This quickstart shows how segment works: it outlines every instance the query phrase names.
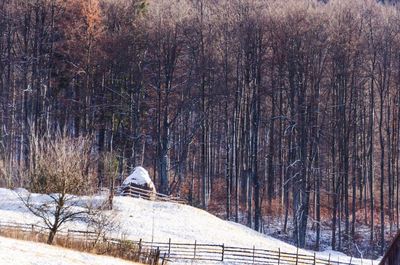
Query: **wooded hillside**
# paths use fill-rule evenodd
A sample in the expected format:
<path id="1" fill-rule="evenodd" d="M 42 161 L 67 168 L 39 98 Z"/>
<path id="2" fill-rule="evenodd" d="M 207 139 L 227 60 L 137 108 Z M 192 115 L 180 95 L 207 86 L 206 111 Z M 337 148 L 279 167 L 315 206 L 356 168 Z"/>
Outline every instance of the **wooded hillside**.
<path id="1" fill-rule="evenodd" d="M 398 7 L 369 0 L 320 2 L 303 0 L 179 0 L 0 0 L 0 126 L 1 186 L 17 186 L 26 184 L 23 171 L 36 163 L 30 154 L 32 134 L 38 137 L 52 137 L 60 132 L 70 137 L 93 137 L 97 187 L 111 187 L 112 175 L 127 176 L 136 165 L 143 165 L 153 174 L 159 192 L 179 194 L 196 205 L 206 208 L 212 205 L 224 213 L 227 219 L 243 222 L 261 232 L 266 216 L 281 216 L 283 233 L 290 231 L 296 244 L 305 247 L 307 230 L 311 228 L 316 231 L 314 249 L 319 249 L 321 224 L 325 223 L 331 230 L 331 247 L 356 253 L 354 243 L 358 224 L 368 224 L 370 245 L 381 254 L 392 232 L 399 228 L 400 139 L 400 14 Z"/>

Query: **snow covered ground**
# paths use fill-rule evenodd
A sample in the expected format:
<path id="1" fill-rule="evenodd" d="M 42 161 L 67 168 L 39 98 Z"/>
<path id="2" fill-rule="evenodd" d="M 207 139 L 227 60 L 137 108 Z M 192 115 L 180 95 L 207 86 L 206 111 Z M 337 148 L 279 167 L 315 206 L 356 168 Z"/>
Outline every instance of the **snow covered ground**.
<path id="1" fill-rule="evenodd" d="M 230 246 L 251 248 L 253 247 L 272 250 L 278 250 L 296 253 L 296 247 L 271 237 L 259 233 L 245 226 L 231 222 L 225 221 L 210 214 L 205 211 L 190 206 L 166 202 L 156 202 L 133 198 L 125 197 L 115 197 L 114 202 L 114 210 L 109 213 L 115 216 L 115 221 L 119 223 L 120 228 L 118 236 L 122 236 L 134 240 L 143 239 L 144 241 L 167 242 L 170 238 L 174 243 L 181 242 L 193 243 L 195 240 L 199 243 L 225 244 L 226 246 Z M 34 223 L 39 224 L 40 220 L 31 215 L 19 199 L 15 192 L 7 189 L 0 189 L 0 222 L 3 221 L 25 223 Z M 349 262 L 350 258 L 341 253 L 330 251 L 316 253 L 318 257 L 327 259 L 331 254 L 331 260 Z M 68 228 L 79 229 L 87 229 L 86 224 L 79 222 L 67 224 Z M 378 264 L 378 261 L 362 260 L 351 259 L 353 263 L 364 264 Z M 36 200 L 44 200 L 44 195 L 35 195 Z M 305 250 L 300 250 L 299 253 L 314 255 L 313 253 Z M 86 200 L 98 200 L 98 198 L 83 198 Z"/>
<path id="2" fill-rule="evenodd" d="M 0 264 L 37 265 L 94 265 L 92 264 L 101 265 L 130 265 L 139 264 L 111 257 L 95 255 L 66 249 L 39 243 L 30 242 L 0 237 Z"/>

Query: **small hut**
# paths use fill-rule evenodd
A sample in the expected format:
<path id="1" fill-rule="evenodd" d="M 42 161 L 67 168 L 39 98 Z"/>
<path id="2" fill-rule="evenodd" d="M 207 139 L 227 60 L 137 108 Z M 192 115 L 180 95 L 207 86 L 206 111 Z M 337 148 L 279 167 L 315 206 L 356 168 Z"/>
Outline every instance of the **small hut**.
<path id="1" fill-rule="evenodd" d="M 123 195 L 128 194 L 133 195 L 137 194 L 138 196 L 142 195 L 141 197 L 146 194 L 148 195 L 148 199 L 153 199 L 156 194 L 156 190 L 155 186 L 150 177 L 148 171 L 144 168 L 140 166 L 135 167 L 131 175 L 128 176 L 123 182 L 121 186 L 121 192 Z"/>
<path id="2" fill-rule="evenodd" d="M 400 263 L 400 230 L 396 235 L 394 239 L 393 239 L 386 252 L 379 264 L 380 265 L 399 265 Z"/>

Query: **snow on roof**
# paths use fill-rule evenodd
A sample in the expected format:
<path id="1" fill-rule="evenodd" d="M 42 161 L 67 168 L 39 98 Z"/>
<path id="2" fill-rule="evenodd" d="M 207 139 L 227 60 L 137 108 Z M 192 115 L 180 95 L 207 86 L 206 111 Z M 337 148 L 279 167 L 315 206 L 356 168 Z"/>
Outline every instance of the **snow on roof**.
<path id="1" fill-rule="evenodd" d="M 143 186 L 147 186 L 151 188 L 155 186 L 154 185 L 149 175 L 148 171 L 144 168 L 140 166 L 136 167 L 135 166 L 134 170 L 131 175 L 130 175 L 124 180 L 122 184 L 123 186 L 131 184 L 134 184 Z"/>

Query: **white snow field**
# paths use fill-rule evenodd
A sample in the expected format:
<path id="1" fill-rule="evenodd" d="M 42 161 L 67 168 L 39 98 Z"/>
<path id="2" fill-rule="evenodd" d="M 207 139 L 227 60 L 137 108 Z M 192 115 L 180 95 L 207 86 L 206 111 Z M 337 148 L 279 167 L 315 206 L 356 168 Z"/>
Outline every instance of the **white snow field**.
<path id="1" fill-rule="evenodd" d="M 199 243 L 226 244 L 225 246 L 252 248 L 255 246 L 256 248 L 280 251 L 292 253 L 296 253 L 296 247 L 266 235 L 261 234 L 245 226 L 231 222 L 225 221 L 200 209 L 185 205 L 167 202 L 155 202 L 137 198 L 123 197 L 116 196 L 114 199 L 114 210 L 108 212 L 115 216 L 115 220 L 119 223 L 120 230 L 118 235 L 112 236 L 123 236 L 128 239 L 135 240 L 141 239 L 145 241 L 160 242 L 168 242 L 169 238 L 174 243 L 194 243 L 195 240 Z M 0 222 L 13 222 L 34 224 L 41 224 L 39 219 L 35 217 L 27 210 L 14 191 L 6 189 L 0 189 Z M 350 257 L 338 252 L 332 251 L 325 251 L 315 254 L 320 258 L 328 259 L 329 255 L 332 261 L 349 262 Z M 83 229 L 87 229 L 86 224 L 80 222 L 68 223 L 64 228 Z M 379 263 L 378 261 L 354 259 L 350 261 L 354 264 L 366 264 L 370 265 Z M 35 194 L 34 198 L 37 200 L 45 200 L 46 196 L 44 195 Z M 314 252 L 299 249 L 299 253 L 313 255 Z M 82 200 L 100 200 L 100 196 L 93 198 L 84 197 Z"/>
<path id="2" fill-rule="evenodd" d="M 134 265 L 139 263 L 135 263 L 107 256 L 101 256 L 80 252 L 39 243 L 17 240 L 8 238 L 0 237 L 0 265 L 13 265 L 11 264 L 20 265 L 111 265 L 109 264 L 118 265 Z"/>

